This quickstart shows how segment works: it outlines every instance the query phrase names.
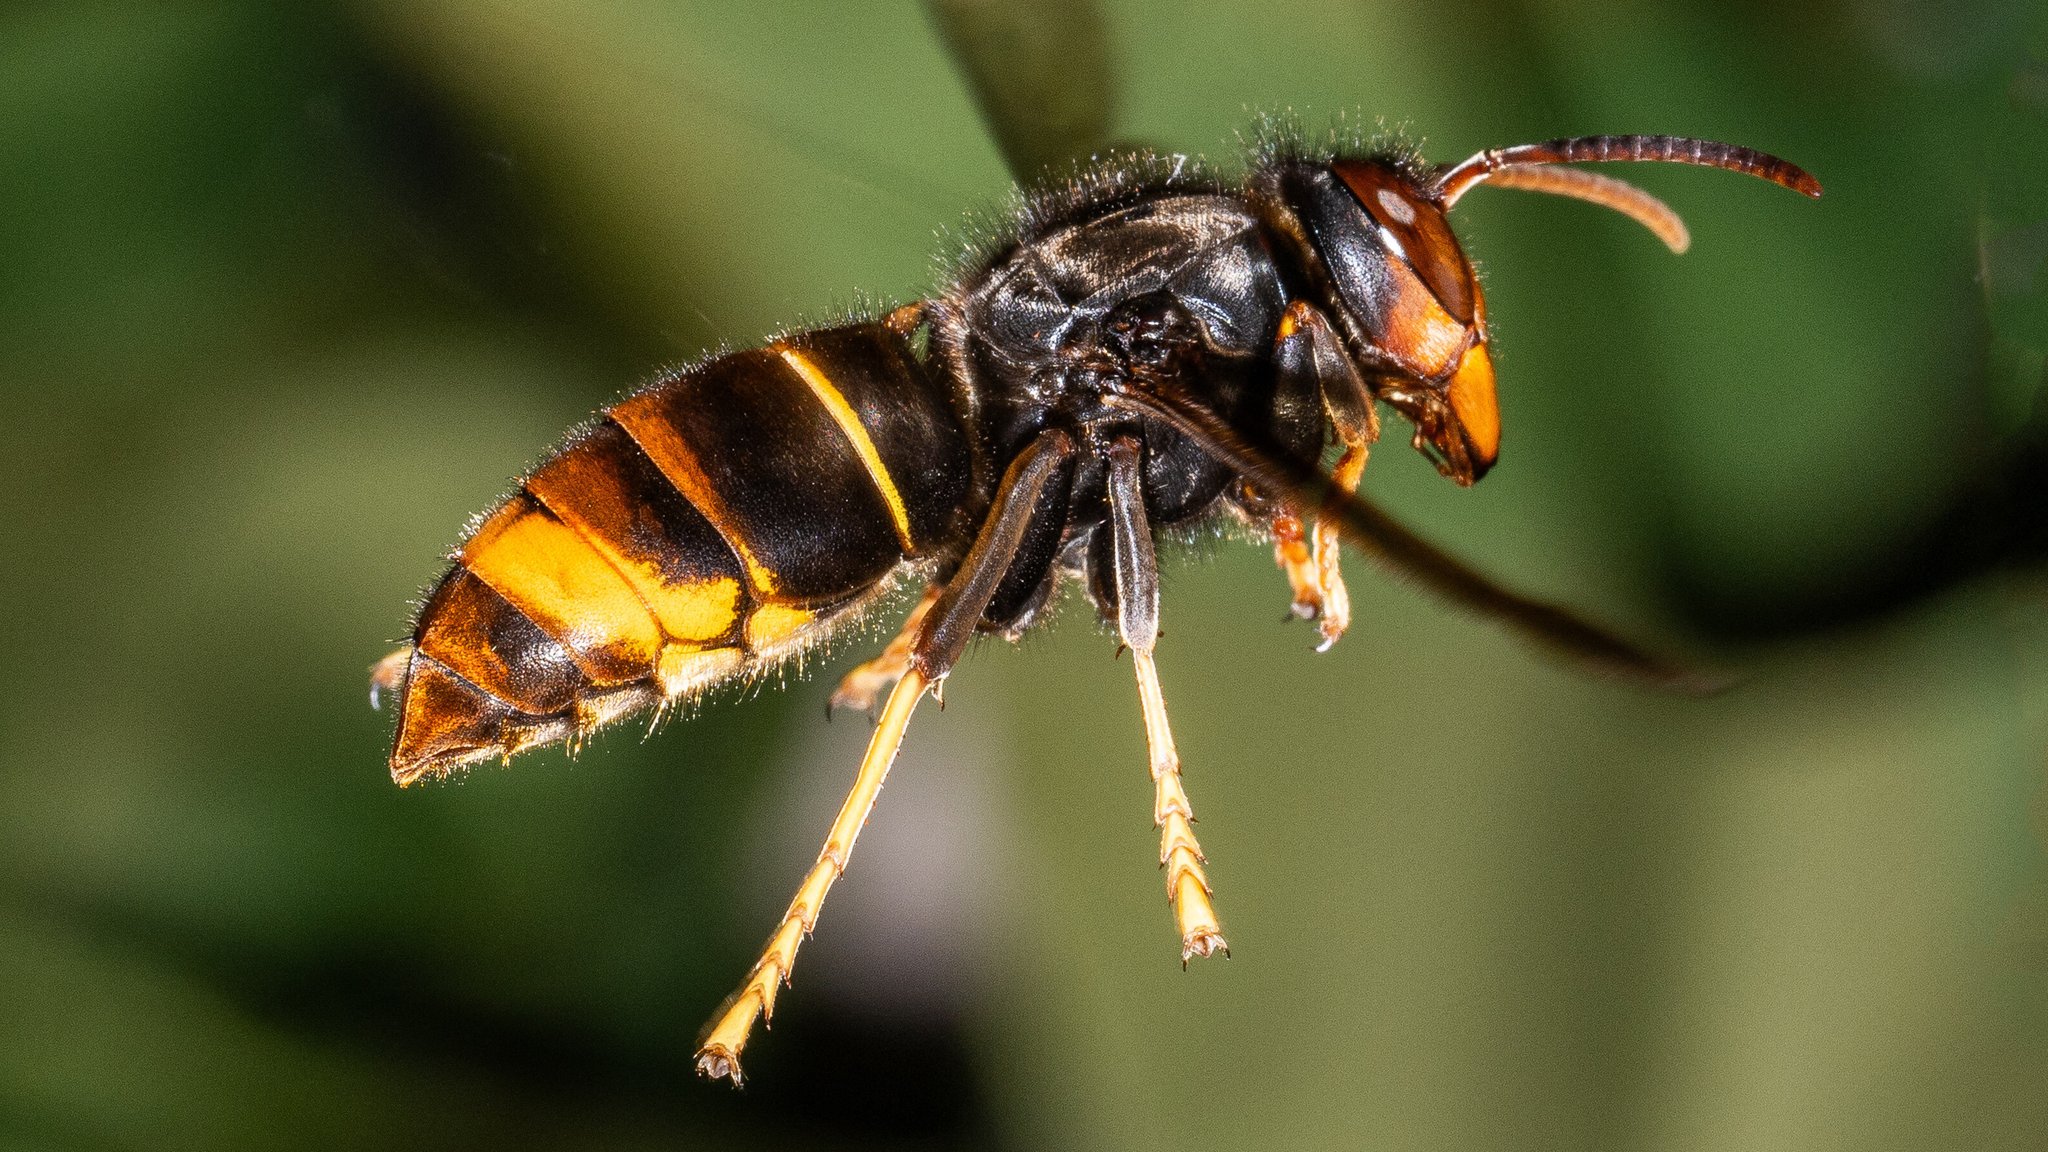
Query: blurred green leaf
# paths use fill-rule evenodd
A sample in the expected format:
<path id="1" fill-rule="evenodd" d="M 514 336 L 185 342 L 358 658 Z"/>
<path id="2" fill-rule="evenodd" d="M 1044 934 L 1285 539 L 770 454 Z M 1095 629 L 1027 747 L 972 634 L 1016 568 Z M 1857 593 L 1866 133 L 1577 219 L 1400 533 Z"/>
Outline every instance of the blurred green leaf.
<path id="1" fill-rule="evenodd" d="M 1028 183 L 1045 173 L 1085 159 L 1111 141 L 1117 100 L 1116 66 L 1106 22 L 1094 0 L 928 0 L 927 8 L 1018 181 Z"/>
<path id="2" fill-rule="evenodd" d="M 1999 432 L 2011 434 L 2048 402 L 2048 45 L 2037 45 L 2017 62 L 1985 118 L 1982 204 L 1978 219 L 1978 276 L 1989 326 L 1988 368 L 1998 405 Z M 2048 17 L 2042 17 L 2041 37 L 2048 37 Z"/>

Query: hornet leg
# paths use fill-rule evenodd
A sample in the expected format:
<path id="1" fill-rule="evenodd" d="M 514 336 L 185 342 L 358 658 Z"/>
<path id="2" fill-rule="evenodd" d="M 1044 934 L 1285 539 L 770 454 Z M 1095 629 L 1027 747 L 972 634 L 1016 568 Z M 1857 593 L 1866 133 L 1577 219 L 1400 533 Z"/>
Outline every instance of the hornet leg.
<path id="1" fill-rule="evenodd" d="M 1342 451 L 1330 477 L 1333 493 L 1347 498 L 1356 491 L 1379 429 L 1369 390 L 1326 319 L 1314 306 L 1298 301 L 1289 306 L 1276 337 L 1275 355 L 1281 372 L 1306 374 L 1313 378 Z M 1349 595 L 1341 574 L 1338 529 L 1335 519 L 1317 513 L 1312 529 L 1305 530 L 1299 512 L 1284 509 L 1274 520 L 1275 560 L 1289 578 L 1295 615 L 1319 619 L 1320 651 L 1327 651 L 1348 629 L 1350 615 Z"/>
<path id="2" fill-rule="evenodd" d="M 1004 477 L 996 502 L 959 571 L 926 609 L 898 679 L 883 710 L 852 787 L 811 870 L 801 884 L 778 927 L 738 990 L 727 1000 L 704 1031 L 695 1057 L 698 1072 L 708 1077 L 742 1081 L 740 1055 L 756 1020 L 769 1021 L 778 989 L 788 982 L 800 942 L 814 930 L 825 896 L 847 866 L 856 838 L 868 818 L 902 741 L 911 713 L 926 691 L 942 682 L 960 656 L 1022 541 L 1041 492 L 1071 453 L 1071 441 L 1063 432 L 1048 432 L 1018 457 Z"/>
<path id="3" fill-rule="evenodd" d="M 842 709 L 850 709 L 873 714 L 882 693 L 902 678 L 909 665 L 913 643 L 924 618 L 941 594 L 943 588 L 935 585 L 927 588 L 898 633 L 878 656 L 855 667 L 843 677 L 828 701 L 828 713 Z"/>
<path id="4" fill-rule="evenodd" d="M 859 831 L 865 824 L 902 741 L 907 723 L 928 684 L 915 670 L 906 670 L 890 695 L 852 787 L 832 825 L 816 861 L 791 902 L 779 926 L 738 991 L 722 1007 L 701 1040 L 696 1059 L 697 1071 L 710 1078 L 729 1077 L 737 1084 L 742 1077 L 738 1058 L 756 1018 L 771 1020 L 775 996 L 789 978 L 800 942 L 814 930 L 822 904 L 834 881 L 843 874 Z"/>
<path id="5" fill-rule="evenodd" d="M 1153 658 L 1158 630 L 1159 584 L 1152 539 L 1143 504 L 1140 443 L 1133 437 L 1122 437 L 1109 447 L 1109 501 L 1112 521 L 1119 628 L 1122 641 L 1133 654 L 1149 751 L 1150 770 L 1155 786 L 1154 824 L 1161 832 L 1160 865 L 1165 870 L 1167 893 L 1181 937 L 1183 966 L 1190 958 L 1228 951 L 1211 898 L 1211 889 L 1203 868 L 1205 860 L 1192 829 L 1194 816 L 1180 779 L 1180 767 Z"/>

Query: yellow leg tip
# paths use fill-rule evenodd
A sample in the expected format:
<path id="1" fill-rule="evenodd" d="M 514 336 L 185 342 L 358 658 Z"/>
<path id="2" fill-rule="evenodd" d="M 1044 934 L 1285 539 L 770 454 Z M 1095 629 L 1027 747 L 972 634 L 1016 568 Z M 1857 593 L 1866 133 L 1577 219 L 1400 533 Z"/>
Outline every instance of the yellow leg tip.
<path id="1" fill-rule="evenodd" d="M 699 1074 L 711 1079 L 727 1078 L 736 1086 L 743 1082 L 739 1056 L 763 1007 L 763 999 L 754 987 L 746 987 L 723 1009 L 705 1034 L 697 1050 L 695 1066 Z"/>
<path id="2" fill-rule="evenodd" d="M 757 1020 L 766 1027 L 779 989 L 786 984 L 802 940 L 816 922 L 818 911 L 834 879 L 844 868 L 858 832 L 871 811 L 911 713 L 928 684 L 915 670 L 906 669 L 883 712 L 856 780 L 833 825 L 820 854 L 763 953 L 734 996 L 723 1005 L 700 1038 L 695 1060 L 696 1072 L 710 1079 L 729 1079 L 737 1086 L 743 1081 L 739 1057 Z"/>
<path id="3" fill-rule="evenodd" d="M 1193 958 L 1210 956 L 1220 952 L 1228 957 L 1228 946 L 1222 933 L 1219 920 L 1202 879 L 1192 872 L 1184 872 L 1176 886 L 1174 905 L 1177 923 L 1181 931 L 1183 968 Z"/>
<path id="4" fill-rule="evenodd" d="M 1219 931 L 1208 928 L 1199 928 L 1185 935 L 1182 942 L 1182 961 L 1184 970 L 1192 959 L 1209 957 L 1220 952 L 1227 959 L 1229 955 L 1229 949 L 1226 941 Z"/>
<path id="5" fill-rule="evenodd" d="M 721 1045 L 707 1044 L 697 1052 L 695 1064 L 697 1073 L 710 1080 L 729 1079 L 735 1087 L 742 1085 L 743 1077 L 737 1054 Z"/>

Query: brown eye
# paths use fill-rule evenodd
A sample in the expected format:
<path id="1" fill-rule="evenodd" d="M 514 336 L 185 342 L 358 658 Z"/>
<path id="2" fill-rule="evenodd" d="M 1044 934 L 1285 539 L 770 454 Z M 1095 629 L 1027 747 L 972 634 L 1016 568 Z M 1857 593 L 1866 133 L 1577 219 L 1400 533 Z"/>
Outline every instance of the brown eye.
<path id="1" fill-rule="evenodd" d="M 1470 325 L 1474 319 L 1474 295 L 1470 272 L 1457 241 L 1441 211 L 1415 191 L 1394 169 L 1375 162 L 1338 162 L 1331 167 L 1375 221 L 1391 236 L 1405 260 L 1413 267 L 1443 307 L 1458 323 Z"/>

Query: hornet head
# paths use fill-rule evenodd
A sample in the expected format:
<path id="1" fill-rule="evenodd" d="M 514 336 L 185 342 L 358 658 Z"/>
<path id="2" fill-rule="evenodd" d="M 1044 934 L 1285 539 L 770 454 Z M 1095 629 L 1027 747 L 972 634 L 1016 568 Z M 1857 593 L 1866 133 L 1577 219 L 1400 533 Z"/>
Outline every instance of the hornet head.
<path id="1" fill-rule="evenodd" d="M 1817 198 L 1821 186 L 1809 174 L 1774 156 L 1726 144 L 1664 136 L 1597 136 L 1484 151 L 1453 167 L 1434 166 L 1394 153 L 1275 161 L 1255 178 L 1303 255 L 1307 273 L 1375 393 L 1415 425 L 1414 443 L 1453 481 L 1467 486 L 1485 474 L 1499 456 L 1500 421 L 1482 290 L 1446 215 L 1466 190 L 1482 182 L 1562 195 L 1608 206 L 1641 222 L 1676 252 L 1690 243 L 1682 222 L 1664 203 L 1625 182 L 1591 172 L 1549 166 L 1580 161 L 1666 161 L 1738 170 Z"/>

